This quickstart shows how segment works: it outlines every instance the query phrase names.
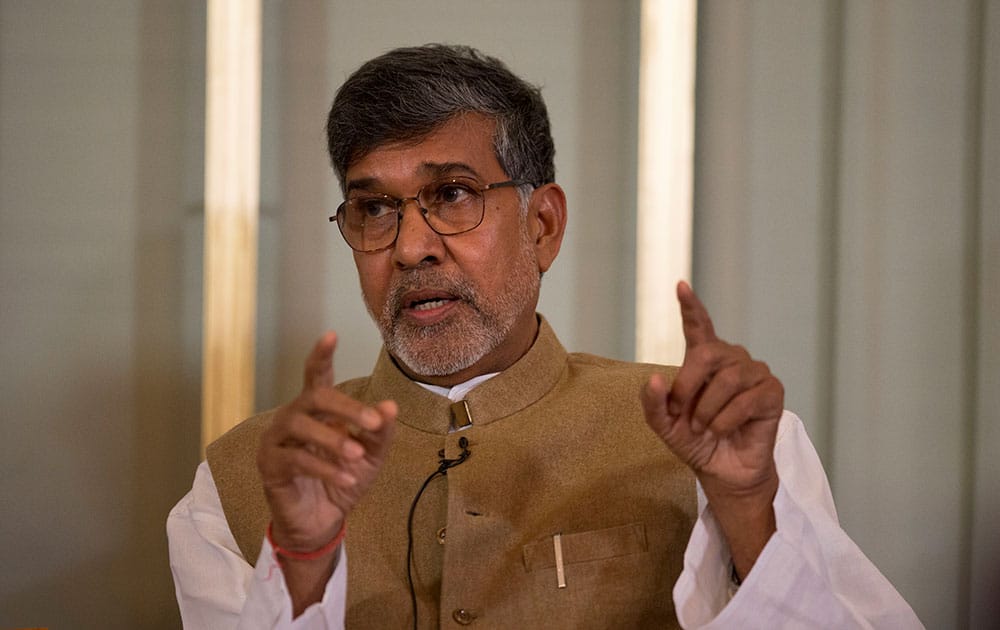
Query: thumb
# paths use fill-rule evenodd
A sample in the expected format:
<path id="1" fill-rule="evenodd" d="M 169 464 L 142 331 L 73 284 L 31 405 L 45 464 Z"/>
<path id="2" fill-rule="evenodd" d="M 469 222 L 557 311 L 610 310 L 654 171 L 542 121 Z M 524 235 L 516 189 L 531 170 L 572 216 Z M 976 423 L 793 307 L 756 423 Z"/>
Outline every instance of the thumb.
<path id="1" fill-rule="evenodd" d="M 641 401 L 646 421 L 649 426 L 661 439 L 666 440 L 677 418 L 670 416 L 667 407 L 667 382 L 662 374 L 653 374 L 641 390 Z"/>
<path id="2" fill-rule="evenodd" d="M 677 416 L 670 415 L 667 404 L 668 389 L 666 377 L 661 374 L 653 374 L 641 392 L 641 400 L 647 424 L 672 453 L 687 465 L 697 472 L 696 462 L 705 442 L 704 435 L 700 436 L 692 433 L 690 421 Z M 709 456 L 714 448 L 708 450 Z"/>
<path id="3" fill-rule="evenodd" d="M 333 357 L 337 339 L 335 332 L 329 331 L 322 336 L 316 343 L 306 360 L 304 371 L 304 389 L 323 387 L 332 387 L 334 383 Z"/>

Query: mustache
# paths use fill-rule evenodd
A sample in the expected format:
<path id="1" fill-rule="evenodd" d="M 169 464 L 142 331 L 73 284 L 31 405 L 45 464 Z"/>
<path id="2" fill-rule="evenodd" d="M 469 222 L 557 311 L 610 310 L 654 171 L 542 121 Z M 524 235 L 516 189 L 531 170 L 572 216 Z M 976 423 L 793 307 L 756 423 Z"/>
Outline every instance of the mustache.
<path id="1" fill-rule="evenodd" d="M 395 278 L 389 288 L 385 305 L 385 314 L 389 315 L 394 318 L 399 315 L 404 307 L 403 299 L 406 294 L 411 292 L 430 289 L 445 292 L 464 302 L 476 308 L 478 303 L 478 294 L 473 284 L 463 277 L 454 277 L 433 269 L 415 269 Z"/>

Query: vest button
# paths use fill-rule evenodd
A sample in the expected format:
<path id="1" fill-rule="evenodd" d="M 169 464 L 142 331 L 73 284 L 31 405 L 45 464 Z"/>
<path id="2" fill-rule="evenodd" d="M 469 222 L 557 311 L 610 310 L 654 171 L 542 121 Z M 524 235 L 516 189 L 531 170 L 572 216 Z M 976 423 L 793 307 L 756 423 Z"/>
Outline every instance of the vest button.
<path id="1" fill-rule="evenodd" d="M 463 608 L 454 610 L 452 614 L 453 619 L 458 623 L 462 625 L 470 625 L 475 620 L 476 616 L 472 611 Z"/>
<path id="2" fill-rule="evenodd" d="M 436 533 L 436 539 L 439 545 L 445 545 L 446 531 L 446 527 L 441 527 Z"/>

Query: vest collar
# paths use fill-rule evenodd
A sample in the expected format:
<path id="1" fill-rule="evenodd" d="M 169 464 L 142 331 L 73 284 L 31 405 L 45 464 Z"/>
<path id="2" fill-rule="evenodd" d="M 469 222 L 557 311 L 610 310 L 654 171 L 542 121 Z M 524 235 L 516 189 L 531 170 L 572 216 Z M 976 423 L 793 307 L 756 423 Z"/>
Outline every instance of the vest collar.
<path id="1" fill-rule="evenodd" d="M 567 353 L 543 316 L 539 315 L 539 327 L 537 336 L 529 351 L 508 369 L 472 390 L 465 399 L 474 425 L 484 425 L 520 411 L 537 401 L 555 386 L 566 367 Z M 379 392 L 382 398 L 395 400 L 400 406 L 399 422 L 422 431 L 438 434 L 447 434 L 451 423 L 451 401 L 425 389 L 407 377 L 397 366 L 384 347 L 380 354 L 369 383 L 370 391 Z"/>

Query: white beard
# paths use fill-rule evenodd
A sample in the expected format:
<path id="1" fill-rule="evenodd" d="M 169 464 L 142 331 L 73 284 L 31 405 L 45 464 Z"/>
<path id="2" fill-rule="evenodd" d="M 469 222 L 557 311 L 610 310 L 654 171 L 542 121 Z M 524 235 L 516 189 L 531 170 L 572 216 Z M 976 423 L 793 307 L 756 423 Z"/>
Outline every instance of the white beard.
<path id="1" fill-rule="evenodd" d="M 521 233 L 523 245 L 520 256 L 511 262 L 504 288 L 496 295 L 486 296 L 466 277 L 450 277 L 433 266 L 419 267 L 397 277 L 389 288 L 388 296 L 380 313 L 375 313 L 369 305 L 369 312 L 379 329 L 389 353 L 416 374 L 426 376 L 444 376 L 456 373 L 473 365 L 498 347 L 507 339 L 525 308 L 537 299 L 540 282 L 536 257 L 528 239 L 527 229 L 522 220 Z M 402 316 L 402 298 L 407 292 L 428 288 L 444 291 L 460 299 L 449 316 L 440 323 L 424 326 L 415 325 Z M 365 296 L 366 305 L 371 303 Z"/>

